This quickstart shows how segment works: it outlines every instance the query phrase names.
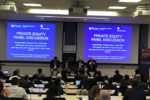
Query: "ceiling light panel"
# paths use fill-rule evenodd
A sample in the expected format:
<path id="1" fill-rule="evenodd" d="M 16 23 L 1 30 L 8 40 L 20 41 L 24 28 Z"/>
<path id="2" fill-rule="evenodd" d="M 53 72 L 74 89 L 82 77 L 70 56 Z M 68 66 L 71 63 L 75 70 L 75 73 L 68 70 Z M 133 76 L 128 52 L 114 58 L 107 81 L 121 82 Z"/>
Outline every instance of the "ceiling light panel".
<path id="1" fill-rule="evenodd" d="M 109 6 L 108 9 L 126 9 L 128 7 L 122 6 Z"/>
<path id="2" fill-rule="evenodd" d="M 142 1 L 143 0 L 120 0 L 117 2 L 123 2 L 134 3 Z"/>
<path id="3" fill-rule="evenodd" d="M 68 15 L 69 13 L 69 11 L 68 10 L 64 10 L 52 9 L 31 9 L 27 12 L 29 13 L 38 14 L 45 14 L 58 15 Z"/>
<path id="4" fill-rule="evenodd" d="M 42 7 L 42 5 L 41 4 L 33 3 L 23 3 L 24 6 L 35 7 Z"/>
<path id="5" fill-rule="evenodd" d="M 118 12 L 114 11 L 88 11 L 87 14 L 89 16 L 119 16 Z"/>

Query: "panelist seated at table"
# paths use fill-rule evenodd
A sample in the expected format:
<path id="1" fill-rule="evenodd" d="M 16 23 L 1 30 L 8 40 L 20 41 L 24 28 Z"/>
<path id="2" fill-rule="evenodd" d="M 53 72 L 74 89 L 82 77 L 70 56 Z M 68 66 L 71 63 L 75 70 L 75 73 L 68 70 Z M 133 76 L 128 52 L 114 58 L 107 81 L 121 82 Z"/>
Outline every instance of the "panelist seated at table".
<path id="1" fill-rule="evenodd" d="M 85 64 L 84 61 L 81 56 L 80 56 L 78 60 L 76 62 L 76 73 L 77 73 L 80 71 L 83 75 L 85 71 L 84 68 Z"/>
<path id="2" fill-rule="evenodd" d="M 56 71 L 56 75 L 58 72 L 59 74 L 60 62 L 56 56 L 55 56 L 53 60 L 50 61 L 50 70 L 52 75 L 54 75 L 54 71 Z"/>
<path id="3" fill-rule="evenodd" d="M 92 72 L 94 72 L 94 77 L 96 75 L 97 71 L 96 67 L 97 69 L 97 65 L 96 60 L 93 59 L 93 57 L 90 57 L 90 60 L 88 60 L 87 65 L 87 73 L 89 76 L 93 76 L 89 73 Z"/>

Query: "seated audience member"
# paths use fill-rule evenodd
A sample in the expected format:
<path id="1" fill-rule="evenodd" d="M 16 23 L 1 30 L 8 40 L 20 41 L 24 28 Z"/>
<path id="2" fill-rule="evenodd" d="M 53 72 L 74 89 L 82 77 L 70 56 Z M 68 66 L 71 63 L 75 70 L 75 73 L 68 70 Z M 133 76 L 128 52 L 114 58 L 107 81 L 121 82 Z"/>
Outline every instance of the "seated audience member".
<path id="1" fill-rule="evenodd" d="M 135 73 L 134 78 L 136 78 L 136 76 L 140 76 L 141 78 L 140 70 L 139 69 L 135 69 Z"/>
<path id="2" fill-rule="evenodd" d="M 28 85 L 26 80 L 22 78 L 19 80 L 19 85 L 17 86 L 24 88 L 26 92 L 26 93 L 30 93 L 30 90 L 27 88 L 30 88 L 26 85 Z"/>
<path id="3" fill-rule="evenodd" d="M 48 91 L 46 92 L 46 98 L 43 99 L 43 100 L 60 100 L 58 98 L 56 98 L 56 96 L 60 96 L 61 95 L 61 92 L 60 90 L 59 87 L 57 87 L 57 84 L 58 84 L 57 82 L 60 80 L 56 80 L 57 82 L 54 82 L 54 84 L 52 84 L 49 87 Z M 55 83 L 57 83 L 56 85 Z M 65 100 L 65 99 L 64 100 Z"/>
<path id="4" fill-rule="evenodd" d="M 93 57 L 90 57 L 90 60 L 88 60 L 87 65 L 87 73 L 89 76 L 93 76 L 89 73 L 92 72 L 94 72 L 94 76 L 95 76 L 97 72 L 97 68 L 96 70 L 97 66 L 97 64 L 95 60 L 94 61 Z"/>
<path id="5" fill-rule="evenodd" d="M 92 86 L 90 90 L 89 100 L 90 99 L 91 100 L 95 100 L 95 98 L 99 95 L 100 91 L 99 85 L 97 85 L 97 81 L 95 79 L 92 84 Z"/>
<path id="6" fill-rule="evenodd" d="M 113 82 L 115 82 L 119 83 L 123 78 L 123 77 L 124 76 L 120 75 L 119 70 L 115 70 L 115 75 L 113 77 Z"/>
<path id="7" fill-rule="evenodd" d="M 85 64 L 84 61 L 80 55 L 79 60 L 76 61 L 76 73 L 80 72 L 82 74 L 86 73 L 85 72 L 84 68 Z"/>
<path id="8" fill-rule="evenodd" d="M 9 80 L 13 80 L 11 79 L 15 77 L 19 79 L 20 79 L 20 71 L 21 70 L 17 69 L 13 71 L 13 75 L 9 78 Z"/>
<path id="9" fill-rule="evenodd" d="M 131 85 L 131 78 L 130 80 L 129 75 L 125 75 L 124 78 L 125 84 L 127 85 Z"/>
<path id="10" fill-rule="evenodd" d="M 105 84 L 103 88 L 103 89 L 116 90 L 116 86 L 111 83 L 113 83 L 113 79 L 111 78 L 109 78 L 108 81 L 109 82 Z"/>
<path id="11" fill-rule="evenodd" d="M 52 72 L 56 71 L 57 73 L 55 74 L 59 73 L 60 63 L 61 62 L 57 59 L 56 55 L 53 60 L 50 61 L 50 70 L 52 75 L 54 75 L 54 73 Z"/>
<path id="12" fill-rule="evenodd" d="M 123 98 L 123 100 L 146 100 L 146 95 L 145 91 L 139 88 L 138 85 L 138 81 L 136 80 L 132 80 L 132 88 L 127 90 Z"/>
<path id="13" fill-rule="evenodd" d="M 117 89 L 118 94 L 119 92 L 122 93 L 123 96 L 125 94 L 127 89 L 128 89 L 128 85 L 130 85 L 126 83 L 124 79 L 123 78 L 120 82 L 120 87 L 118 88 Z"/>
<path id="14" fill-rule="evenodd" d="M 98 71 L 96 76 L 93 78 L 98 82 L 104 82 L 104 78 L 101 74 L 101 71 Z"/>
<path id="15" fill-rule="evenodd" d="M 53 99 L 56 100 L 54 98 L 56 97 L 54 96 L 59 96 L 63 94 L 63 90 L 60 84 L 60 79 L 56 78 L 58 79 L 54 79 L 56 80 L 49 86 L 47 93 L 46 91 L 46 99 L 43 100 L 53 100 Z"/>
<path id="16" fill-rule="evenodd" d="M 45 76 L 42 71 L 42 68 L 39 68 L 37 73 L 35 74 L 34 75 L 38 77 L 38 79 L 44 78 Z"/>
<path id="17" fill-rule="evenodd" d="M 142 89 L 143 90 L 148 90 L 148 85 L 147 80 L 143 78 L 141 80 L 141 76 L 140 75 L 136 75 L 135 78 L 136 81 L 137 79 L 138 83 L 138 87 Z"/>
<path id="18" fill-rule="evenodd" d="M 27 94 L 23 88 L 18 86 L 19 84 L 19 79 L 17 77 L 13 77 L 15 78 L 12 78 L 11 82 L 12 84 L 10 97 L 15 98 L 21 98 L 27 100 L 28 100 L 28 98 Z"/>
<path id="19" fill-rule="evenodd" d="M 100 93 L 99 99 L 95 99 L 98 100 L 111 100 L 110 93 L 109 95 L 109 90 L 101 90 Z"/>
<path id="20" fill-rule="evenodd" d="M 5 97 L 9 95 L 8 91 L 4 89 L 4 86 L 2 81 L 0 81 L 0 100 L 12 100 L 7 97 Z"/>

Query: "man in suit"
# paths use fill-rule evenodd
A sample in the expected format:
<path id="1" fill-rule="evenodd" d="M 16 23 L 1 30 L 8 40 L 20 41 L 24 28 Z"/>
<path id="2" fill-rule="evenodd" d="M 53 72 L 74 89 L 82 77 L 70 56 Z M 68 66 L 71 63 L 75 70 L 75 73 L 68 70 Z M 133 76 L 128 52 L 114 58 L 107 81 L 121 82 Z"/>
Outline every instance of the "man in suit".
<path id="1" fill-rule="evenodd" d="M 79 60 L 76 61 L 76 73 L 79 74 L 84 74 L 85 70 L 84 69 L 85 64 L 84 61 L 80 55 Z"/>
<path id="2" fill-rule="evenodd" d="M 125 96 L 124 94 L 123 100 L 146 100 L 146 95 L 145 91 L 138 87 L 139 82 L 137 80 L 133 80 L 132 83 L 132 88 L 126 91 Z"/>
<path id="3" fill-rule="evenodd" d="M 55 70 L 57 75 L 58 72 L 59 74 L 60 62 L 57 58 L 56 55 L 53 60 L 50 61 L 50 69 L 52 76 L 54 73 Z"/>
<path id="4" fill-rule="evenodd" d="M 88 59 L 87 66 L 87 73 L 90 77 L 91 76 L 90 72 L 94 72 L 94 76 L 95 76 L 97 72 L 97 68 L 96 70 L 97 66 L 97 64 L 95 60 L 94 60 L 92 56 L 91 56 L 89 61 Z"/>

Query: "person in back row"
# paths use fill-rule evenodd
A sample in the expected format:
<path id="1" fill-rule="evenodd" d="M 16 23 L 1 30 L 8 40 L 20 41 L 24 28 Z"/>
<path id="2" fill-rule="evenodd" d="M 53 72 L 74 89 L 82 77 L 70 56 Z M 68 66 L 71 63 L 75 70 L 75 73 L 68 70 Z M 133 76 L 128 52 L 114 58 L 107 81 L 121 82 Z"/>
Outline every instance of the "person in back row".
<path id="1" fill-rule="evenodd" d="M 39 68 L 37 73 L 33 75 L 35 76 L 39 79 L 46 77 L 45 76 L 43 73 L 42 68 Z"/>
<path id="2" fill-rule="evenodd" d="M 97 68 L 96 70 L 97 66 L 97 64 L 95 60 L 94 61 L 93 57 L 90 57 L 90 60 L 88 60 L 87 65 L 87 73 L 89 76 L 93 76 L 89 73 L 92 72 L 94 72 L 94 76 L 95 76 L 97 72 Z"/>
<path id="3" fill-rule="evenodd" d="M 15 78 L 12 78 L 11 82 L 12 84 L 10 97 L 15 98 L 20 98 L 26 100 L 28 100 L 28 98 L 27 94 L 23 88 L 18 86 L 19 84 L 19 79 L 17 77 L 13 77 Z"/>
<path id="4" fill-rule="evenodd" d="M 119 70 L 115 70 L 115 75 L 113 77 L 113 82 L 115 82 L 119 83 L 123 78 L 123 77 L 124 76 L 120 75 Z"/>

